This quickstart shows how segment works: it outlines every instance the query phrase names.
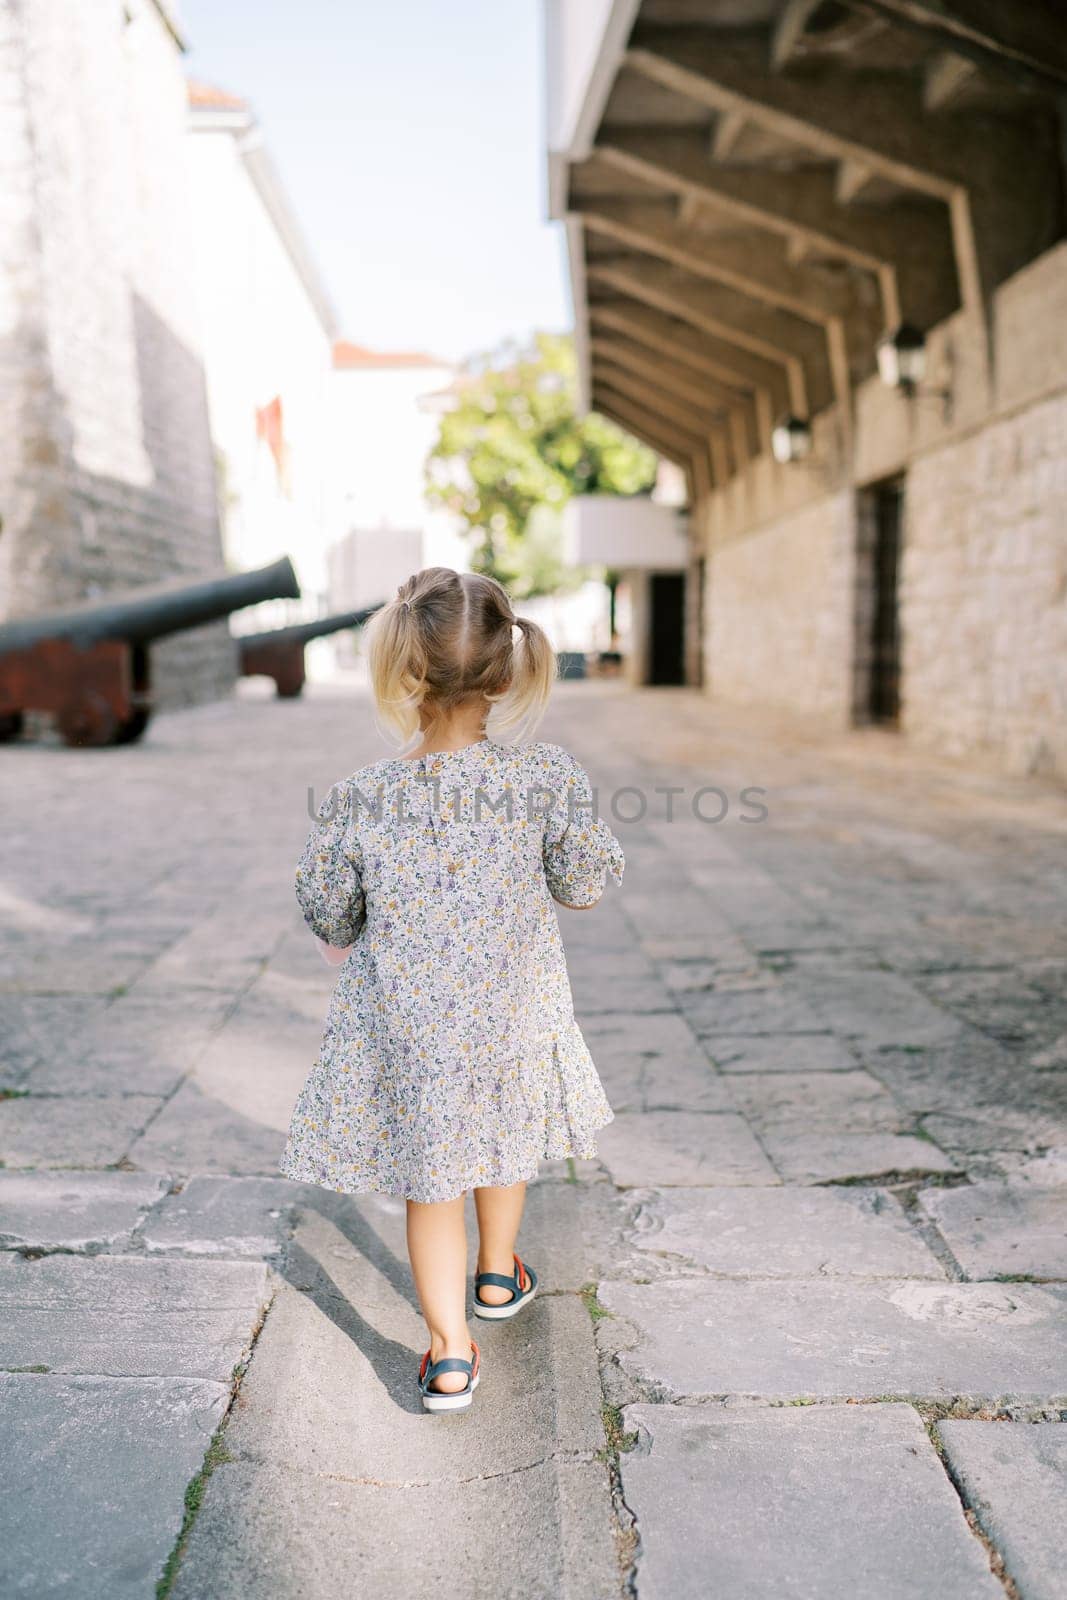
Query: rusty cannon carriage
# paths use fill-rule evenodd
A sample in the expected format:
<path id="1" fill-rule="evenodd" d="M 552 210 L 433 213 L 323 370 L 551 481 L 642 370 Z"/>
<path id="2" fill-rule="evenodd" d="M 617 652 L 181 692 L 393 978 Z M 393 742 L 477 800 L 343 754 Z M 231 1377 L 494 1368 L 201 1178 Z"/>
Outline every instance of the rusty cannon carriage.
<path id="1" fill-rule="evenodd" d="M 279 698 L 295 698 L 301 694 L 305 681 L 304 647 L 309 641 L 344 630 L 363 626 L 380 607 L 380 603 L 359 610 L 337 613 L 275 630 L 239 636 L 240 670 L 243 676 L 267 676 L 274 680 Z"/>
<path id="2" fill-rule="evenodd" d="M 151 713 L 150 644 L 162 638 L 224 617 L 235 611 L 268 599 L 301 597 L 291 560 L 285 557 L 263 568 L 193 581 L 175 580 L 84 602 L 63 611 L 0 623 L 0 740 L 12 740 L 21 731 L 25 711 L 52 712 L 61 735 L 69 746 L 103 746 L 133 742 L 143 734 Z"/>

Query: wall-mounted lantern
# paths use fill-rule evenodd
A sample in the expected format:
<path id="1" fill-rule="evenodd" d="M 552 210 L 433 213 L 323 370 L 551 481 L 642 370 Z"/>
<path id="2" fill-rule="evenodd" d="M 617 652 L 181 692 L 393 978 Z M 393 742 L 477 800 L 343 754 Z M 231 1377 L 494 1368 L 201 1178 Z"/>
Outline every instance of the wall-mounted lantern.
<path id="1" fill-rule="evenodd" d="M 952 388 L 928 389 L 923 387 L 927 362 L 926 340 L 924 334 L 910 324 L 901 323 L 897 328 L 886 334 L 877 346 L 877 359 L 879 376 L 883 384 L 896 390 L 909 400 L 917 398 L 936 398 L 942 401 L 945 420 L 949 420 L 951 414 Z M 951 362 L 951 346 L 946 353 Z"/>
<path id="2" fill-rule="evenodd" d="M 902 323 L 895 329 L 886 334 L 877 346 L 878 375 L 886 386 L 897 389 L 908 398 L 915 395 L 925 375 L 926 365 L 926 337 L 910 324 Z"/>
<path id="3" fill-rule="evenodd" d="M 779 420 L 774 426 L 771 436 L 771 447 L 774 458 L 779 464 L 788 464 L 805 460 L 812 453 L 813 437 L 809 421 L 793 415 L 789 415 Z"/>

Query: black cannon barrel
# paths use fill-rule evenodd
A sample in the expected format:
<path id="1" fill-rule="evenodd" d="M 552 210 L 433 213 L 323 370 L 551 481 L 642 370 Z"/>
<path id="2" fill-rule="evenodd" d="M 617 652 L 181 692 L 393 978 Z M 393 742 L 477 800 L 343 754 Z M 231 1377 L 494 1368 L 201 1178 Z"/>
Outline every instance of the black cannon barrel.
<path id="1" fill-rule="evenodd" d="M 238 639 L 239 644 L 245 648 L 288 642 L 301 643 L 332 634 L 343 629 L 361 627 L 380 609 L 384 601 L 362 609 L 332 614 L 305 622 L 254 634 L 241 634 Z"/>
<path id="2" fill-rule="evenodd" d="M 225 616 L 232 612 L 271 598 L 300 598 L 299 585 L 290 558 L 284 557 L 265 567 L 237 574 L 225 573 L 192 581 L 180 578 L 87 601 L 66 610 L 16 620 L 0 625 L 0 655 L 27 648 L 43 640 L 61 638 L 83 648 L 108 638 L 142 644 Z"/>

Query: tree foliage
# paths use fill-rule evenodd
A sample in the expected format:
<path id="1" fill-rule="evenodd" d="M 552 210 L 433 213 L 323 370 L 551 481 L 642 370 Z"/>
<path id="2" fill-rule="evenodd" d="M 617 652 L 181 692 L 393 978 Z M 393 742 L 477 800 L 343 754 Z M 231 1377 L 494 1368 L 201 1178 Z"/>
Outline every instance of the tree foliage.
<path id="1" fill-rule="evenodd" d="M 576 363 L 571 339 L 540 333 L 529 347 L 506 346 L 469 366 L 459 379 L 441 420 L 439 437 L 427 461 L 427 490 L 430 501 L 460 516 L 472 543 L 472 567 L 500 579 L 516 596 L 550 592 L 566 585 L 568 577 L 560 552 L 559 515 L 571 495 L 587 493 L 630 495 L 648 491 L 655 479 L 656 457 L 650 450 L 600 415 L 577 416 Z"/>

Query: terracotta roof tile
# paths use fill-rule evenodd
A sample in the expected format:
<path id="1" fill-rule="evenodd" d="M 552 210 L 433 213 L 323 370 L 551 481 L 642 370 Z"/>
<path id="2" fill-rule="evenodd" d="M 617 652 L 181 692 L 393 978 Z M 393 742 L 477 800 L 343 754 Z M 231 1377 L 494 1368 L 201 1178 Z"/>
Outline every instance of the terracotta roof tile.
<path id="1" fill-rule="evenodd" d="M 191 107 L 225 110 L 248 110 L 248 102 L 219 88 L 191 78 L 187 83 L 188 101 Z"/>
<path id="2" fill-rule="evenodd" d="M 413 367 L 430 368 L 445 367 L 447 363 L 426 353 L 409 351 L 391 352 L 373 350 L 341 339 L 335 343 L 333 349 L 333 365 L 335 369 L 407 368 Z"/>

